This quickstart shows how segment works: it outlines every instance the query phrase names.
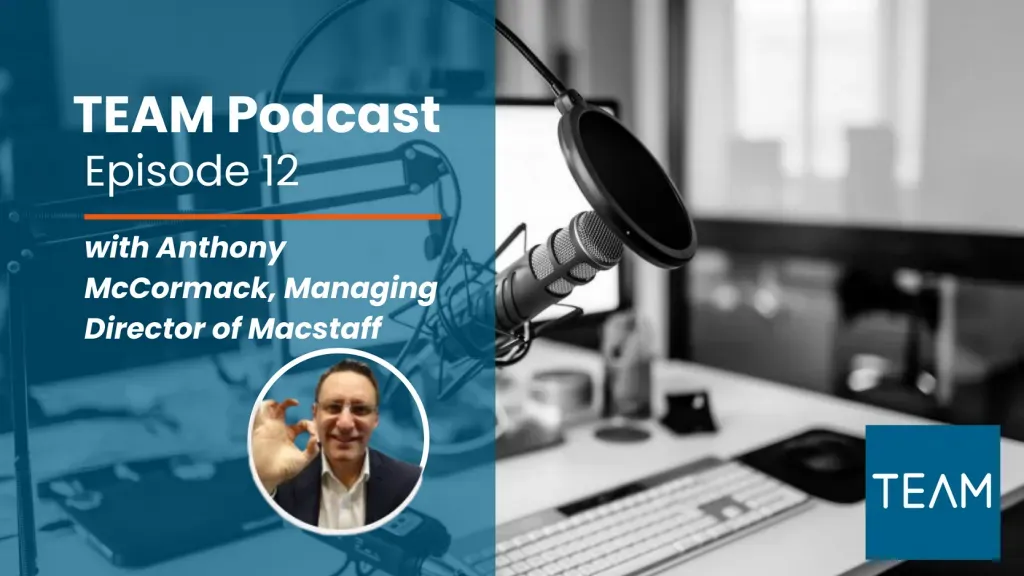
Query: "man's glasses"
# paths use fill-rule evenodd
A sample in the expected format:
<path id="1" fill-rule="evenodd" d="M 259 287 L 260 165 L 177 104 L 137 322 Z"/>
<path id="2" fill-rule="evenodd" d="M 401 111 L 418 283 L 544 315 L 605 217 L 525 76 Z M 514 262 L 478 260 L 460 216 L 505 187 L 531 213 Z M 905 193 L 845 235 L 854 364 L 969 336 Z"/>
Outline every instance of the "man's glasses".
<path id="1" fill-rule="evenodd" d="M 333 402 L 323 403 L 321 402 L 317 404 L 321 410 L 325 411 L 329 416 L 337 416 L 342 414 L 346 405 L 349 407 L 349 411 L 352 416 L 362 418 L 369 416 L 376 412 L 376 407 L 371 405 L 357 402 L 352 403 L 338 402 Z"/>

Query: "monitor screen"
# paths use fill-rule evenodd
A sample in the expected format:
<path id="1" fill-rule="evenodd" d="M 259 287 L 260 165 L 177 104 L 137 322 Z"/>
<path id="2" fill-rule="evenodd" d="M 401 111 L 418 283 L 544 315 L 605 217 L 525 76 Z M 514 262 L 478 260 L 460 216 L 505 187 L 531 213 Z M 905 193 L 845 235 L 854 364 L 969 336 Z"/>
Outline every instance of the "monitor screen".
<path id="1" fill-rule="evenodd" d="M 458 228 L 455 233 L 454 247 L 468 250 L 475 262 L 486 262 L 500 244 L 522 223 L 526 223 L 526 237 L 519 235 L 494 264 L 498 272 L 524 253 L 524 249 L 542 243 L 556 229 L 567 226 L 574 215 L 591 208 L 575 183 L 564 160 L 557 137 L 558 111 L 548 102 L 499 104 L 495 111 L 495 241 L 493 246 L 472 246 L 461 240 Z M 342 134 L 302 134 L 292 130 L 279 134 L 282 150 L 294 153 L 302 163 L 389 151 L 396 145 L 393 140 L 380 139 L 380 149 L 366 149 L 367 139 L 354 140 Z M 345 278 L 343 264 L 337 259 L 341 247 L 327 247 L 321 252 L 306 250 L 286 250 L 275 274 L 280 278 L 339 276 L 336 280 L 359 280 Z M 620 301 L 618 268 L 598 275 L 588 284 L 577 288 L 562 303 L 580 307 L 586 315 L 617 310 Z M 356 193 L 362 190 L 345 190 L 346 180 L 354 180 L 341 172 L 303 177 L 301 187 L 278 187 L 278 201 L 282 203 L 332 196 L 346 191 Z M 436 206 L 430 194 L 359 203 L 359 212 L 436 212 Z M 305 320 L 323 317 L 323 301 L 308 299 L 280 299 L 272 304 L 276 316 Z M 267 223 L 268 237 L 301 245 L 304 237 L 311 242 L 318 231 L 305 222 Z M 368 171 L 381 188 L 405 183 L 399 161 L 346 170 Z M 388 280 L 395 273 L 387 264 L 402 258 L 396 251 L 409 250 L 408 246 L 380 245 L 373 248 L 379 252 L 380 270 L 365 270 L 361 274 L 379 273 L 380 279 Z M 293 358 L 323 346 L 321 341 L 291 339 L 283 342 L 285 358 Z M 413 330 L 392 324 L 383 340 L 378 338 L 377 345 L 404 343 Z M 405 277 L 429 277 L 434 263 L 423 260 L 423 270 L 404 270 Z M 543 313 L 537 320 L 553 320 L 571 309 L 555 305 Z M 386 316 L 407 302 L 397 300 L 385 304 L 376 313 Z M 464 202 L 472 200 L 473 183 L 460 178 Z M 490 106 L 478 106 L 482 121 L 490 121 Z M 455 155 L 450 160 L 457 175 L 465 160 Z M 414 323 L 418 310 L 402 318 Z M 435 143 L 444 150 L 443 131 Z M 269 150 L 269 141 L 263 141 L 261 154 Z M 487 190 L 492 183 L 476 183 Z M 427 224 L 423 222 L 423 237 L 427 237 Z"/>

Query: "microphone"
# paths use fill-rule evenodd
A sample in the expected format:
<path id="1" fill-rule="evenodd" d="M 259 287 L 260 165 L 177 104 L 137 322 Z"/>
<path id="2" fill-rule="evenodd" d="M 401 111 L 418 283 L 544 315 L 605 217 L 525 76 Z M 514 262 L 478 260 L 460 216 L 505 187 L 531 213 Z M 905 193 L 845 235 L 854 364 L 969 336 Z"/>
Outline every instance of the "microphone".
<path id="1" fill-rule="evenodd" d="M 599 271 L 610 269 L 621 261 L 624 244 L 605 224 L 595 211 L 585 211 L 576 215 L 565 228 L 558 229 L 550 235 L 545 243 L 534 246 L 498 274 L 495 280 L 495 326 L 499 331 L 513 332 L 554 304 L 569 296 L 575 287 L 589 283 Z"/>
<path id="2" fill-rule="evenodd" d="M 471 277 L 474 266 L 462 257 L 453 257 L 454 264 L 438 269 L 441 280 L 451 280 L 455 271 L 465 272 L 457 290 L 450 291 L 451 305 L 438 306 L 435 314 L 425 313 L 413 327 L 414 335 L 399 354 L 399 365 L 417 348 L 426 356 L 423 335 L 438 349 L 476 362 L 446 390 L 455 390 L 493 358 L 497 366 L 506 366 L 524 357 L 533 336 L 529 320 L 570 294 L 574 287 L 589 282 L 595 273 L 618 263 L 624 246 L 648 262 L 663 269 L 677 269 L 695 257 L 697 237 L 691 215 L 678 188 L 643 142 L 613 115 L 589 102 L 577 91 L 568 87 L 496 16 L 469 0 L 448 0 L 496 29 L 544 79 L 555 96 L 554 104 L 560 115 L 556 133 L 565 162 L 578 188 L 595 212 L 576 218 L 566 231 L 556 232 L 544 246 L 538 246 L 498 276 L 495 291 L 496 334 L 488 334 L 487 324 L 479 320 L 490 308 L 479 293 L 490 295 L 491 286 L 481 287 Z M 367 0 L 343 0 L 317 21 L 300 39 L 286 60 L 267 102 L 279 103 L 292 70 L 306 49 L 332 22 Z M 272 135 L 272 150 L 282 152 L 277 134 Z M 494 336 L 497 347 L 479 346 Z M 403 306 L 389 317 L 396 318 L 408 309 Z M 434 247 L 428 244 L 428 258 L 436 257 Z"/>
<path id="3" fill-rule="evenodd" d="M 583 211 L 574 216 L 568 225 L 551 233 L 544 242 L 530 248 L 511 264 L 495 274 L 493 283 L 464 274 L 465 270 L 482 268 L 468 262 L 466 254 L 455 259 L 447 274 L 441 275 L 451 283 L 439 291 L 439 305 L 435 311 L 425 316 L 417 349 L 409 363 L 411 372 L 419 369 L 425 361 L 441 352 L 444 357 L 472 359 L 458 370 L 449 369 L 437 397 L 446 398 L 487 365 L 507 366 L 520 360 L 529 349 L 530 342 L 539 332 L 528 326 L 541 313 L 569 296 L 575 288 L 590 283 L 598 272 L 609 269 L 620 263 L 624 253 L 624 244 L 595 211 Z M 397 320 L 412 305 L 406 305 L 390 315 Z M 388 386 L 387 398 L 393 388 Z"/>

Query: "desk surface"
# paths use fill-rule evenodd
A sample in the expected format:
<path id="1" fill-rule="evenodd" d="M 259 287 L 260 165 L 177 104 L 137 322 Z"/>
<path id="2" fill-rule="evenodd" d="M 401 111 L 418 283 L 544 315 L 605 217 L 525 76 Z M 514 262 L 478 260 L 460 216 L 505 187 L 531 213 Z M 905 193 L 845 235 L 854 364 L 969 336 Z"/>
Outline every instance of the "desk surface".
<path id="1" fill-rule="evenodd" d="M 730 457 L 819 425 L 861 436 L 865 425 L 923 423 L 927 421 L 778 384 L 679 362 L 658 362 L 654 372 L 656 392 L 707 389 L 720 431 L 714 434 L 678 438 L 653 425 L 651 439 L 643 443 L 618 445 L 598 441 L 588 425 L 572 429 L 565 445 L 499 462 L 496 469 L 496 518 L 504 522 L 622 484 L 707 455 Z M 889 565 L 864 565 L 864 504 L 836 505 L 818 501 L 810 510 L 726 545 L 669 570 L 667 574 L 729 573 L 784 574 L 788 576 L 879 573 Z M 322 544 L 295 531 L 286 538 L 275 531 L 143 570 L 124 573 L 158 576 L 198 573 L 223 558 L 251 557 L 260 574 L 286 573 L 295 554 L 314 564 L 322 562 L 324 575 L 337 568 L 337 554 Z M 66 532 L 41 535 L 39 545 L 41 574 L 70 573 L 119 573 L 73 534 Z M 587 370 L 600 382 L 600 359 L 595 353 L 546 342 L 535 345 L 528 358 L 507 370 L 512 378 L 524 378 L 537 369 L 565 367 Z M 1001 488 L 1005 507 L 1024 497 L 1024 444 L 1003 440 Z M 17 566 L 16 539 L 0 541 L 0 573 Z M 290 555 L 266 555 L 267 546 L 289 550 Z M 234 571 L 247 571 L 235 562 L 228 566 Z M 431 514 L 428 501 L 417 507 Z M 9 434 L 0 439 L 10 445 Z"/>
<path id="2" fill-rule="evenodd" d="M 645 443 L 616 445 L 598 441 L 589 428 L 573 430 L 564 446 L 498 464 L 497 518 L 499 522 L 563 503 L 708 455 L 732 457 L 819 425 L 863 437 L 865 425 L 925 423 L 929 421 L 784 385 L 681 362 L 661 362 L 654 367 L 654 382 L 661 392 L 706 389 L 720 430 L 711 436 L 675 437 L 658 426 L 651 426 L 652 438 Z M 666 574 L 775 574 L 791 576 L 848 574 L 877 574 L 892 566 L 886 563 L 865 564 L 865 513 L 863 503 L 846 506 L 817 501 L 811 509 L 670 569 Z M 560 366 L 586 370 L 599 378 L 600 358 L 595 354 L 550 344 L 536 348 L 512 369 L 523 376 L 536 369 Z M 1024 443 L 1003 439 L 1001 486 L 1006 507 L 1024 498 Z"/>

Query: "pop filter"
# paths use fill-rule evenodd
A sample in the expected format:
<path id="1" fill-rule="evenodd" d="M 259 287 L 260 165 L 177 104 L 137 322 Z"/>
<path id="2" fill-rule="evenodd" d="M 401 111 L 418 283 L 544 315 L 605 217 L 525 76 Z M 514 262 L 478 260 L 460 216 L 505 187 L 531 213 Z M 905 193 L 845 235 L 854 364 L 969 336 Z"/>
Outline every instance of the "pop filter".
<path id="1" fill-rule="evenodd" d="M 570 171 L 583 194 L 608 227 L 631 249 L 646 260 L 663 268 L 678 268 L 693 258 L 698 242 L 691 217 L 675 185 L 643 143 L 613 116 L 598 106 L 590 105 L 574 90 L 570 89 L 555 102 L 561 114 L 558 127 L 559 141 Z"/>
<path id="2" fill-rule="evenodd" d="M 655 158 L 635 136 L 613 116 L 598 107 L 589 105 L 576 90 L 568 89 L 515 34 L 493 14 L 472 0 L 448 0 L 496 28 L 545 80 L 556 96 L 555 104 L 561 113 L 558 130 L 561 147 L 571 173 L 584 196 L 609 228 L 631 249 L 646 260 L 662 268 L 678 268 L 693 258 L 698 243 L 692 220 L 676 187 Z M 272 104 L 279 102 L 288 76 L 301 55 L 319 34 L 344 13 L 369 0 L 345 0 L 327 12 L 299 41 L 287 59 L 269 100 Z M 272 140 L 274 153 L 281 153 L 279 141 L 275 136 Z"/>

